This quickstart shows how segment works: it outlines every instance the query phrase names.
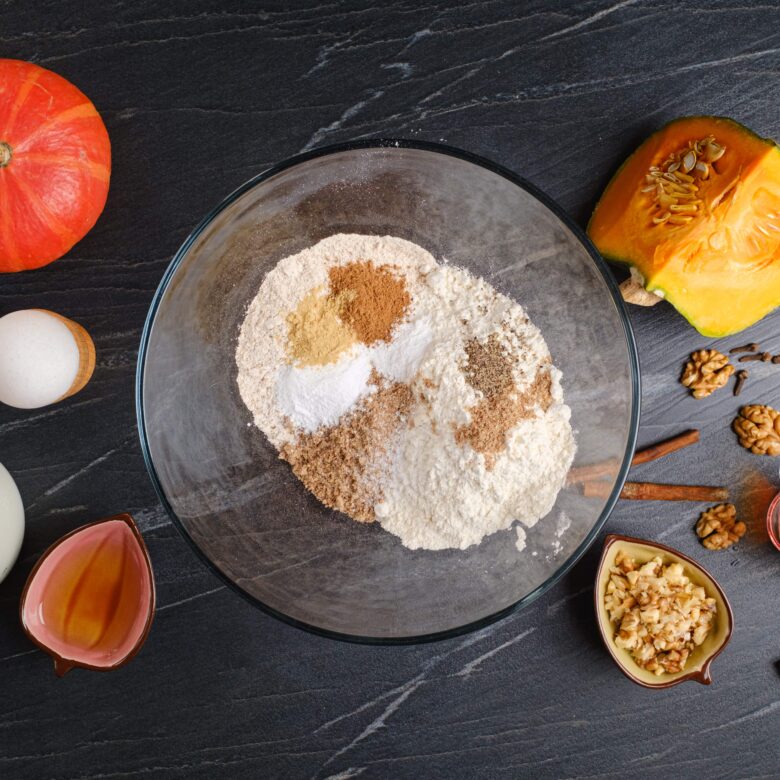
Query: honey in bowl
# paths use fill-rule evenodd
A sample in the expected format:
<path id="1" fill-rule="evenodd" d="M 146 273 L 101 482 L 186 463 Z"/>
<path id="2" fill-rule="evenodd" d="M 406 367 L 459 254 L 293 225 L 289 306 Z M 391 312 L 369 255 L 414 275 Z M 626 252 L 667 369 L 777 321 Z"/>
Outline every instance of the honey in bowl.
<path id="1" fill-rule="evenodd" d="M 46 551 L 30 575 L 22 597 L 21 616 L 23 627 L 33 641 L 53 657 L 57 674 L 61 676 L 75 666 L 99 670 L 114 669 L 132 658 L 144 642 L 153 617 L 155 597 L 151 566 L 144 543 L 130 515 L 123 514 L 80 528 L 64 537 Z"/>

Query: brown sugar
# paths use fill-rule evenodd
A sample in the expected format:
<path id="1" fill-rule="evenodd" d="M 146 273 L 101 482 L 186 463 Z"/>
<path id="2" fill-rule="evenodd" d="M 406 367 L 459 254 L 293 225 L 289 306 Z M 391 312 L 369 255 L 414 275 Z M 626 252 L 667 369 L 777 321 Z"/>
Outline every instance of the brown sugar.
<path id="1" fill-rule="evenodd" d="M 395 275 L 388 266 L 376 266 L 372 261 L 360 261 L 333 267 L 329 270 L 331 293 L 339 302 L 339 312 L 341 319 L 351 327 L 360 341 L 367 345 L 380 341 L 390 341 L 393 327 L 404 317 L 411 301 L 404 279 Z"/>
<path id="2" fill-rule="evenodd" d="M 295 474 L 312 493 L 325 505 L 345 513 L 361 522 L 372 522 L 375 518 L 373 506 L 382 498 L 379 480 L 383 459 L 392 436 L 412 404 L 413 396 L 408 386 L 400 382 L 380 388 L 367 399 L 360 408 L 345 417 L 339 425 L 301 436 L 295 443 L 282 448 L 280 456 L 290 464 Z"/>
<path id="3" fill-rule="evenodd" d="M 537 408 L 546 413 L 552 403 L 552 381 L 548 370 L 540 369 L 529 387 L 521 393 L 516 392 L 512 371 L 512 359 L 505 351 L 494 334 L 485 343 L 474 339 L 466 345 L 467 361 L 464 373 L 470 385 L 481 392 L 484 397 L 470 410 L 471 418 L 470 424 L 457 427 L 454 433 L 456 441 L 462 445 L 468 445 L 485 456 L 487 470 L 493 469 L 498 455 L 505 450 L 507 433 L 520 421 L 535 416 Z"/>

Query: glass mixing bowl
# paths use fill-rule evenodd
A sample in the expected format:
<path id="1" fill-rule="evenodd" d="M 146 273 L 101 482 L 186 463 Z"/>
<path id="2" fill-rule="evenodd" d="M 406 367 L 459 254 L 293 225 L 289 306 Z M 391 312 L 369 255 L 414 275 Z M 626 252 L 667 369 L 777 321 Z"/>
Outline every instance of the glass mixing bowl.
<path id="1" fill-rule="evenodd" d="M 508 170 L 470 154 L 440 145 L 401 141 L 371 141 L 332 147 L 297 157 L 258 175 L 231 195 L 201 222 L 173 259 L 153 300 L 142 338 L 137 377 L 137 410 L 144 457 L 160 499 L 185 537 L 223 579 L 262 608 L 291 623 L 326 635 L 359 641 L 397 643 L 442 638 L 481 627 L 532 601 L 557 582 L 593 541 L 615 503 L 632 458 L 639 415 L 639 364 L 628 320 L 614 282 L 600 257 L 573 222 L 547 197 Z M 465 550 L 411 551 L 377 524 L 361 525 L 323 506 L 301 485 L 255 426 L 238 393 L 234 352 L 241 319 L 264 277 L 280 259 L 340 231 L 403 237 L 424 247 L 440 259 L 466 268 L 520 303 L 541 330 L 560 370 L 578 445 L 575 466 L 608 460 L 607 498 L 585 498 L 577 485 L 562 490 L 551 513 L 527 532 L 527 547 L 520 552 L 514 530 L 500 532 Z"/>

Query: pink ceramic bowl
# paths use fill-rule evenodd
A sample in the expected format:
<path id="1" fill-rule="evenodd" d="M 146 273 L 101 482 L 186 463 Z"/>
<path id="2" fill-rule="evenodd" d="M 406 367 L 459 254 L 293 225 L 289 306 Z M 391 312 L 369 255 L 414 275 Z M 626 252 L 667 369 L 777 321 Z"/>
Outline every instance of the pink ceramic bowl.
<path id="1" fill-rule="evenodd" d="M 767 511 L 767 530 L 769 538 L 776 549 L 780 550 L 780 492 L 771 503 Z"/>
<path id="2" fill-rule="evenodd" d="M 56 673 L 61 676 L 74 667 L 105 671 L 118 668 L 133 658 L 143 645 L 151 626 L 155 605 L 154 581 L 149 557 L 140 533 L 129 514 L 122 514 L 78 528 L 56 542 L 44 552 L 29 576 L 22 595 L 20 610 L 22 626 L 31 640 L 54 659 Z"/>

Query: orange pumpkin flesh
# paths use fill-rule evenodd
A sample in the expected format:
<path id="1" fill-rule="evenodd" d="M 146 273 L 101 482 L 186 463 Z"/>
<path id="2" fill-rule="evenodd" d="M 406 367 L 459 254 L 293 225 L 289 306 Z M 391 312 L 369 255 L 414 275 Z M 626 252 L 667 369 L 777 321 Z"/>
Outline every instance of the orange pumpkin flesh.
<path id="1" fill-rule="evenodd" d="M 110 144 L 105 126 L 91 101 L 72 84 L 56 74 L 31 63 L 0 58 L 0 273 L 41 267 L 63 255 L 92 228 L 104 207 L 108 191 L 111 167 Z"/>
<path id="2" fill-rule="evenodd" d="M 667 299 L 704 336 L 721 337 L 744 329 L 780 305 L 780 150 L 772 141 L 762 139 L 732 120 L 713 117 L 688 117 L 674 121 L 646 140 L 616 173 L 598 203 L 587 231 L 600 252 L 608 259 L 629 264 L 641 274 L 646 289 Z M 695 180 L 696 213 L 682 212 L 693 218 L 683 224 L 654 224 L 652 218 L 662 210 L 648 175 L 653 165 L 662 169 L 669 156 L 687 148 L 690 143 L 714 136 L 716 143 L 725 149 L 721 157 L 711 164 L 707 178 Z"/>

